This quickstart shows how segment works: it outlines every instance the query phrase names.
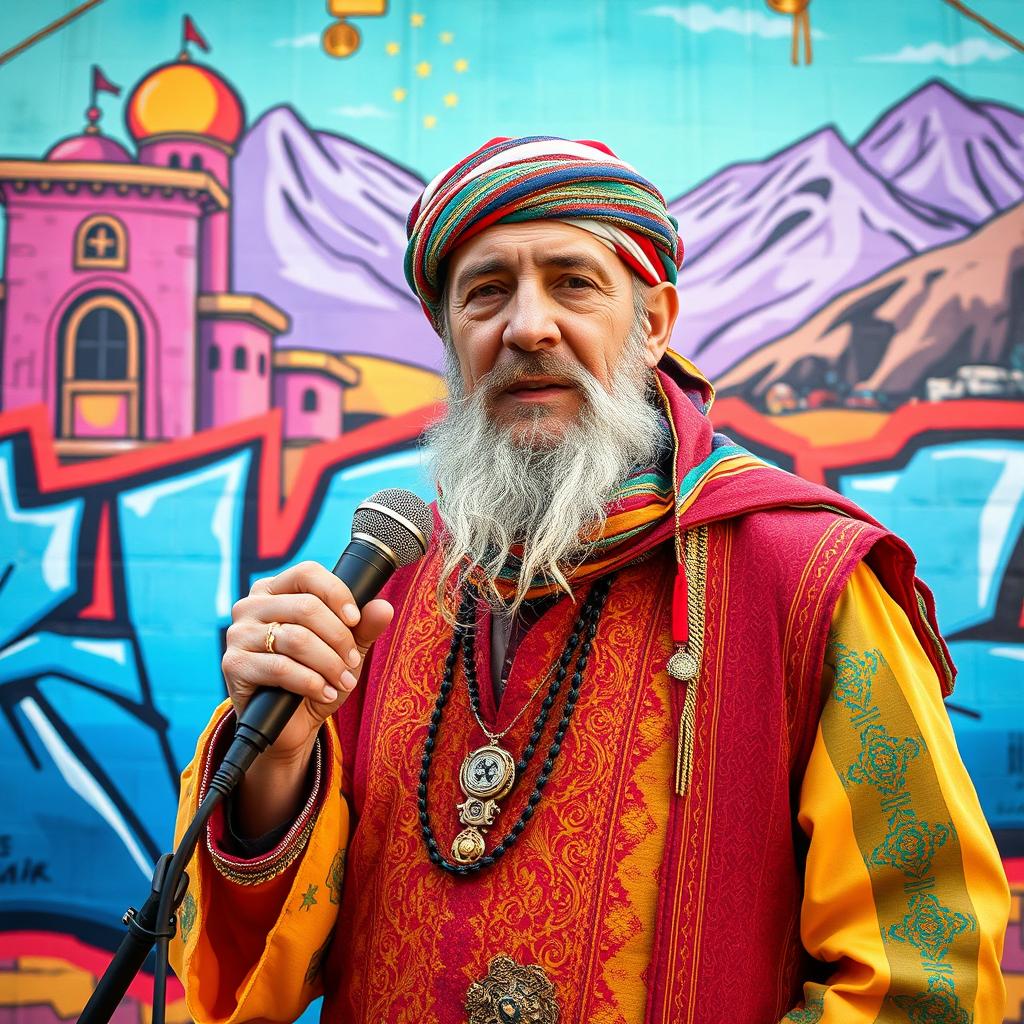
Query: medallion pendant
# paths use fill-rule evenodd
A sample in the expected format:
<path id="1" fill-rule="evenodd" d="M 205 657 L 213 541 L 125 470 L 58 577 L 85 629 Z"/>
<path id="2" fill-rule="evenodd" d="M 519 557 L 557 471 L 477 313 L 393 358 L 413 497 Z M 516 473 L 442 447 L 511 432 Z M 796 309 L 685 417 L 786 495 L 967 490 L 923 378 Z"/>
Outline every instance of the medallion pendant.
<path id="1" fill-rule="evenodd" d="M 457 806 L 460 822 L 467 827 L 454 838 L 451 857 L 458 863 L 465 864 L 476 862 L 485 852 L 484 835 L 500 811 L 497 802 L 510 792 L 515 782 L 515 762 L 510 753 L 501 746 L 498 738 L 492 736 L 490 743 L 469 753 L 462 763 L 459 776 L 459 785 L 466 799 Z"/>

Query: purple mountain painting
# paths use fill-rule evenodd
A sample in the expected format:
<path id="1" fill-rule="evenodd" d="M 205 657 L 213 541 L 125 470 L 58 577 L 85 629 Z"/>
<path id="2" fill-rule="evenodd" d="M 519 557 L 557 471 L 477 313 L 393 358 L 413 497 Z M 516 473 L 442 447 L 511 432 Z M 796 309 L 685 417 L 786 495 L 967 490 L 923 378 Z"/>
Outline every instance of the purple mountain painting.
<path id="1" fill-rule="evenodd" d="M 279 345 L 379 356 L 434 369 L 441 364 L 441 346 L 403 277 L 406 214 L 424 184 L 418 177 L 382 156 L 346 138 L 309 129 L 290 107 L 277 107 L 264 114 L 246 135 L 234 165 L 235 221 L 233 225 L 233 262 L 236 288 L 265 296 L 288 313 L 293 324 Z"/>
<path id="2" fill-rule="evenodd" d="M 672 344 L 713 377 L 719 377 L 763 345 L 795 329 L 839 295 L 906 260 L 958 240 L 1024 198 L 1024 114 L 995 104 L 971 102 L 940 82 L 930 82 L 885 113 L 853 148 L 828 126 L 764 160 L 730 166 L 670 204 L 685 243 L 686 257 L 679 284 L 682 311 Z M 238 289 L 261 293 L 289 313 L 293 325 L 279 344 L 385 357 L 435 370 L 441 365 L 441 347 L 404 282 L 405 216 L 423 183 L 416 175 L 349 139 L 309 129 L 289 107 L 269 110 L 246 135 L 235 164 L 234 284 Z"/>
<path id="3" fill-rule="evenodd" d="M 686 246 L 686 259 L 679 280 L 681 312 L 672 344 L 714 378 L 761 344 L 794 327 L 835 295 L 901 260 L 959 237 L 967 231 L 962 225 L 920 214 L 883 180 L 866 168 L 834 130 L 828 127 L 764 161 L 729 167 L 670 205 Z"/>
<path id="4" fill-rule="evenodd" d="M 1021 200 L 1024 183 L 1024 114 L 997 105 L 970 102 L 940 82 L 931 82 L 885 115 L 864 136 L 855 148 L 858 155 L 875 173 L 897 187 L 905 198 L 924 212 L 953 219 L 972 229 Z"/>

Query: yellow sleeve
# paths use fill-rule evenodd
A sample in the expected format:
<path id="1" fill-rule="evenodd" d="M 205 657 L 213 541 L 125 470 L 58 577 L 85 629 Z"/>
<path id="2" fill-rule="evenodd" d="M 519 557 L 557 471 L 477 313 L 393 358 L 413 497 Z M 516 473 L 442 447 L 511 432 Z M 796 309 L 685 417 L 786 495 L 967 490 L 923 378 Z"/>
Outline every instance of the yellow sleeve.
<path id="1" fill-rule="evenodd" d="M 801 940 L 811 956 L 836 966 L 827 984 L 805 983 L 804 1000 L 783 1021 L 858 1024 L 879 1020 L 942 1021 L 951 1024 L 1001 1024 L 1006 995 L 999 965 L 1009 913 L 1009 892 L 999 855 L 958 752 L 937 679 L 904 613 L 863 563 L 855 571 L 835 608 L 824 669 L 825 703 L 800 795 L 799 822 L 809 841 L 801 919 Z"/>
<path id="2" fill-rule="evenodd" d="M 340 792 L 341 767 L 340 746 L 333 720 L 328 720 L 317 782 L 319 793 L 316 811 L 303 835 L 289 833 L 271 867 L 264 872 L 233 871 L 221 856 L 216 863 L 204 836 L 188 867 L 189 887 L 180 909 L 178 934 L 171 944 L 171 964 L 185 988 L 186 1005 L 193 1020 L 211 1024 L 237 1024 L 257 1020 L 284 1024 L 295 1020 L 315 997 L 322 994 L 321 970 L 336 924 L 349 830 L 348 806 Z M 183 773 L 176 833 L 176 841 L 193 816 L 201 798 L 203 773 L 210 764 L 217 731 L 230 704 L 223 704 L 199 740 L 196 757 Z"/>

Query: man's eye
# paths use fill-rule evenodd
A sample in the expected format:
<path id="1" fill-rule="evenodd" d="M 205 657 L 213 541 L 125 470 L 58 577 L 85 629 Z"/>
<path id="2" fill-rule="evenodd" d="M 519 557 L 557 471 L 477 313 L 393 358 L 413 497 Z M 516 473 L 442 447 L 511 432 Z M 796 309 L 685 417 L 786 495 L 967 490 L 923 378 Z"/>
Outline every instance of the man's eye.
<path id="1" fill-rule="evenodd" d="M 487 298 L 500 294 L 501 290 L 500 286 L 496 284 L 487 284 L 475 289 L 469 296 L 469 300 Z"/>
<path id="2" fill-rule="evenodd" d="M 575 276 L 567 277 L 564 282 L 570 289 L 579 290 L 591 288 L 592 286 L 591 282 L 586 278 Z"/>

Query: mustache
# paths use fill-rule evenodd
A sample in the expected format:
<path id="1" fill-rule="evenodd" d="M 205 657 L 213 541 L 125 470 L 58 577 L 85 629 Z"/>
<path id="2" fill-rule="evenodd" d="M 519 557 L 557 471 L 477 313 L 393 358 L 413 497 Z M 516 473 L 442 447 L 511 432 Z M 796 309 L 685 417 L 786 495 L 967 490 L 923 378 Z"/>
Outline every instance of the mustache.
<path id="1" fill-rule="evenodd" d="M 546 352 L 528 352 L 516 355 L 512 360 L 491 369 L 478 380 L 477 389 L 483 402 L 492 399 L 529 378 L 536 377 L 550 377 L 552 381 L 577 387 L 585 392 L 591 391 L 599 382 L 580 364 L 565 361 Z"/>

